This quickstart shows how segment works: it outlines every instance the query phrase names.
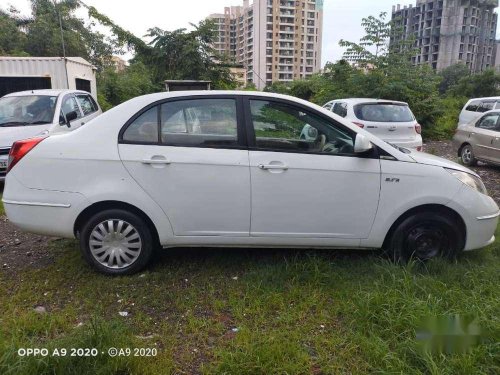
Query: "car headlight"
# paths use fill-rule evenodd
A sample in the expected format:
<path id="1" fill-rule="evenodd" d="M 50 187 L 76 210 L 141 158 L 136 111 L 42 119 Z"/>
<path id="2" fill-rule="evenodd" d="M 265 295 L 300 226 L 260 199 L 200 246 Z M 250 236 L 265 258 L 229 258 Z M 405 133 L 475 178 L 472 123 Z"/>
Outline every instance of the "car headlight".
<path id="1" fill-rule="evenodd" d="M 488 195 L 487 189 L 486 188 L 484 184 L 480 178 L 474 175 L 464 172 L 452 169 L 445 168 L 446 172 L 447 171 L 454 176 L 463 183 L 468 186 L 483 194 Z"/>

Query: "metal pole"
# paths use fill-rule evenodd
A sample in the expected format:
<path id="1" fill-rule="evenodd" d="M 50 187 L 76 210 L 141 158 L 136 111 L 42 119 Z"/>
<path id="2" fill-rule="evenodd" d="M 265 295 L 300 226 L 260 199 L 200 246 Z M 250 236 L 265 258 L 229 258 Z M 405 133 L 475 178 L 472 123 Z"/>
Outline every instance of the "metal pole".
<path id="1" fill-rule="evenodd" d="M 69 89 L 69 79 L 67 66 L 67 62 L 64 37 L 62 22 L 62 19 L 60 11 L 58 8 L 56 0 L 53 0 L 55 9 L 58 15 L 60 30 L 62 46 L 63 55 L 65 71 L 66 77 L 67 89 Z"/>

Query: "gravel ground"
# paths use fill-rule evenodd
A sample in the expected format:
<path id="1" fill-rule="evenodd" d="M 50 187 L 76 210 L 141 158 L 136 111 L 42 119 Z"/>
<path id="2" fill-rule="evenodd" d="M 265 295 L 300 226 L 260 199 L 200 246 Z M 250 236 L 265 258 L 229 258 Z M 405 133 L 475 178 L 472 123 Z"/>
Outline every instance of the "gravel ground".
<path id="1" fill-rule="evenodd" d="M 42 267 L 54 261 L 54 254 L 50 250 L 50 242 L 58 240 L 37 235 L 22 232 L 18 230 L 11 224 L 5 216 L 0 216 L 0 268 L 5 272 L 15 272 L 27 268 L 35 268 Z M 500 203 L 500 167 L 479 163 L 479 165 L 473 168 L 482 178 L 487 188 L 490 195 L 495 199 L 497 203 Z M 425 148 L 426 152 L 449 159 L 453 161 L 458 161 L 449 141 L 433 141 L 426 143 Z M 0 191 L 4 189 L 0 184 Z"/>

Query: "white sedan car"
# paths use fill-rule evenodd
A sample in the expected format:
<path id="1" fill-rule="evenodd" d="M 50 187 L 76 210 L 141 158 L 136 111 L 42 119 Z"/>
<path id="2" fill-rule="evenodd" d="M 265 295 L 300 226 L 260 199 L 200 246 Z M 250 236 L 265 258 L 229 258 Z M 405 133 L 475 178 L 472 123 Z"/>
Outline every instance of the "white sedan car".
<path id="1" fill-rule="evenodd" d="M 138 271 L 148 263 L 155 248 L 161 247 L 204 246 L 343 248 L 385 248 L 396 260 L 427 259 L 438 256 L 451 257 L 465 250 L 481 248 L 493 242 L 500 209 L 488 195 L 479 176 L 465 167 L 446 160 L 414 151 L 401 151 L 351 123 L 323 108 L 295 98 L 275 94 L 213 91 L 160 93 L 135 98 L 109 111 L 72 133 L 17 142 L 12 149 L 3 200 L 8 218 L 23 230 L 48 235 L 79 239 L 83 256 L 95 269 L 108 274 L 128 274 Z M 300 136 L 311 127 L 307 140 Z"/>
<path id="2" fill-rule="evenodd" d="M 97 116 L 102 112 L 96 101 L 88 92 L 76 90 L 31 90 L 20 92 L 12 93 L 0 98 L 0 181 L 4 180 L 7 167 L 8 155 L 12 144 L 16 141 L 36 136 L 66 132 L 76 129 Z"/>

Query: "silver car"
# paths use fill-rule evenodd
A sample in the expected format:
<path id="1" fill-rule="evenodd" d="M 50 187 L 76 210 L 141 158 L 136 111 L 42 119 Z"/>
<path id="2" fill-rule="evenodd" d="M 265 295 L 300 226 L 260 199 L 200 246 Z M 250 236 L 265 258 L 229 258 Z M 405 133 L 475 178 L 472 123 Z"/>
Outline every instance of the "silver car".
<path id="1" fill-rule="evenodd" d="M 500 165 L 500 110 L 494 110 L 485 113 L 478 119 L 472 121 L 467 124 L 459 126 L 453 139 L 453 146 L 465 166 L 472 166 L 476 164 L 478 160 L 489 163 Z"/>
<path id="2" fill-rule="evenodd" d="M 41 135 L 47 135 L 75 130 L 103 112 L 94 98 L 87 92 L 75 90 L 34 90 L 29 91 L 13 93 L 0 98 L 0 181 L 4 181 L 7 168 L 9 151 L 13 143 L 19 140 L 30 138 Z"/>

